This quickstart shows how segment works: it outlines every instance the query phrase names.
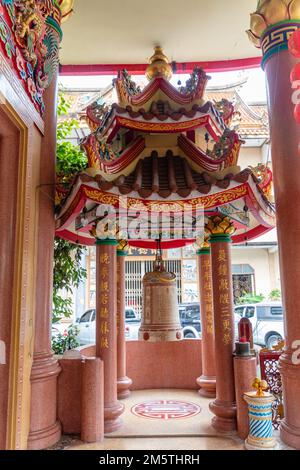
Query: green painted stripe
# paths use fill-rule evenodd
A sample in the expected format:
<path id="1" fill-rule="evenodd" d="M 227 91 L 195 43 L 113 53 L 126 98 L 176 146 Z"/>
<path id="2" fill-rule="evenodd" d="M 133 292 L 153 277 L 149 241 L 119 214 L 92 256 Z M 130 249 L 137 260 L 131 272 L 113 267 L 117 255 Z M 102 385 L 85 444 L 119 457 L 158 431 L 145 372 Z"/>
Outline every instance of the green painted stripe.
<path id="1" fill-rule="evenodd" d="M 197 255 L 205 255 L 210 254 L 210 248 L 204 248 L 202 249 L 201 249 L 197 251 Z"/>
<path id="2" fill-rule="evenodd" d="M 214 234 L 210 236 L 209 242 L 212 243 L 228 242 L 229 244 L 231 241 L 231 236 L 226 234 Z"/>
<path id="3" fill-rule="evenodd" d="M 114 239 L 96 239 L 96 245 L 114 245 L 114 246 L 118 245 L 118 241 Z"/>
<path id="4" fill-rule="evenodd" d="M 123 250 L 117 250 L 117 256 L 121 256 L 119 257 L 123 256 L 124 257 L 128 255 L 128 252 Z"/>
<path id="5" fill-rule="evenodd" d="M 264 56 L 261 63 L 262 68 L 264 71 L 265 66 L 268 61 L 272 56 L 281 52 L 284 51 L 288 50 L 288 42 L 284 43 L 275 47 L 268 51 L 268 53 L 264 55 Z"/>

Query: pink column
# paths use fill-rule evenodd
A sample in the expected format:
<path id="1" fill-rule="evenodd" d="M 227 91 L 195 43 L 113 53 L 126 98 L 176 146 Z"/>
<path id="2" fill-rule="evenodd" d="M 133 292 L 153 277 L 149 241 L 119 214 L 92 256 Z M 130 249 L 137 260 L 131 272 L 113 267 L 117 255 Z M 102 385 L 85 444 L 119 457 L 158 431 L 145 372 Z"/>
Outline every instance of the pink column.
<path id="1" fill-rule="evenodd" d="M 217 216 L 212 218 L 206 226 L 208 228 L 213 227 L 210 237 L 213 290 L 214 319 L 215 335 L 216 386 L 216 400 L 210 404 L 210 409 L 215 415 L 212 422 L 213 427 L 220 432 L 232 432 L 236 430 L 236 415 L 235 392 L 233 362 L 234 340 L 233 290 L 232 286 L 230 236 L 222 229 L 228 220 L 228 232 L 232 233 L 233 228 L 228 218 L 223 216 Z"/>
<path id="2" fill-rule="evenodd" d="M 54 211 L 55 173 L 56 145 L 56 119 L 57 89 L 57 74 L 44 94 L 45 104 L 45 134 L 43 141 L 40 170 L 40 185 L 43 187 L 39 190 L 37 266 L 35 331 L 33 363 L 31 374 L 31 417 L 28 449 L 41 449 L 53 445 L 61 438 L 61 426 L 57 419 L 57 377 L 60 371 L 60 367 L 51 350 L 51 335 L 53 268 L 53 251 L 55 226 Z"/>
<path id="3" fill-rule="evenodd" d="M 201 343 L 202 353 L 202 374 L 197 380 L 197 382 L 200 387 L 199 394 L 208 397 L 216 397 L 216 384 L 215 361 L 215 345 L 214 328 L 212 283 L 211 266 L 210 247 L 208 243 L 207 245 L 197 252 L 198 256 L 198 270 L 199 280 L 200 302 L 201 328 L 202 344 Z"/>
<path id="4" fill-rule="evenodd" d="M 126 376 L 126 348 L 125 325 L 125 262 L 126 250 L 117 250 L 117 379 L 118 399 L 122 399 L 126 398 L 131 394 L 129 389 L 132 384 L 132 380 Z"/>
<path id="5" fill-rule="evenodd" d="M 300 218 L 294 214 L 299 210 L 300 192 L 299 176 L 300 168 L 300 158 L 298 147 L 300 140 L 300 127 L 295 121 L 293 114 L 294 106 L 291 99 L 290 71 L 296 63 L 288 51 L 283 51 L 271 57 L 265 67 L 268 82 L 269 100 L 269 110 L 273 168 L 277 218 L 277 229 L 279 246 L 282 290 L 285 316 L 285 335 L 286 345 L 285 350 L 280 360 L 280 365 L 283 383 L 285 416 L 281 426 L 281 437 L 288 444 L 300 449 L 300 408 L 299 404 L 300 386 L 300 364 L 293 361 L 293 355 L 300 340 L 300 298 L 298 294 L 300 281 L 300 247 L 296 236 L 300 231 Z"/>
<path id="6" fill-rule="evenodd" d="M 104 422 L 103 415 L 104 411 L 103 404 L 104 400 L 103 381 L 103 362 L 98 358 L 85 358 L 82 362 L 82 370 L 81 407 L 81 440 L 84 442 L 99 442 L 103 440 L 104 436 Z"/>
<path id="7" fill-rule="evenodd" d="M 96 242 L 97 247 L 96 258 L 96 356 L 101 358 L 104 363 L 104 429 L 105 433 L 110 433 L 120 428 L 122 424 L 120 417 L 124 410 L 124 405 L 117 401 L 117 285 L 116 281 L 117 277 L 117 264 L 116 249 L 117 241 L 107 239 L 103 240 L 97 239 Z"/>
<path id="8" fill-rule="evenodd" d="M 300 196 L 300 186 L 299 182 L 300 162 L 299 148 L 300 136 L 300 125 L 296 123 L 293 113 L 295 105 L 292 101 L 293 91 L 290 80 L 290 74 L 297 61 L 288 51 L 288 41 L 292 33 L 300 27 L 299 0 L 291 2 L 266 2 L 258 4 L 256 14 L 252 16 L 250 37 L 257 47 L 261 47 L 263 54 L 263 67 L 266 74 L 268 89 L 268 102 L 270 126 L 271 147 L 277 219 L 277 228 L 279 248 L 282 293 L 285 325 L 285 349 L 280 359 L 280 371 L 282 376 L 285 416 L 281 425 L 281 437 L 285 443 L 300 450 L 300 408 L 299 404 L 300 388 L 300 363 L 299 359 L 300 323 L 300 298 L 298 294 L 300 281 L 300 246 L 298 242 L 298 235 L 300 231 L 300 219 L 298 215 Z M 299 100 L 299 87 L 295 97 Z"/>

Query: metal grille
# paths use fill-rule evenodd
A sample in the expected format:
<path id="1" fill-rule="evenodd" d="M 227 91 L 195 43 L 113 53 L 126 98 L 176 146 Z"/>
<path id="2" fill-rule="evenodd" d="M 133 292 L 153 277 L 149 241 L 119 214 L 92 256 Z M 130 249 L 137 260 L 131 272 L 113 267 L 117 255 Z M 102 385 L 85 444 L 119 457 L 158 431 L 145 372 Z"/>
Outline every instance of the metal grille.
<path id="1" fill-rule="evenodd" d="M 267 381 L 269 387 L 269 391 L 275 396 L 275 400 L 272 406 L 273 417 L 272 418 L 274 428 L 277 429 L 279 428 L 281 419 L 282 419 L 284 414 L 283 407 L 282 384 L 281 376 L 279 372 L 278 365 L 279 360 L 281 353 L 270 351 L 260 351 L 260 358 L 261 378 Z"/>
<path id="2" fill-rule="evenodd" d="M 240 297 L 241 297 L 246 294 L 252 294 L 253 292 L 253 275 L 251 274 L 235 274 L 232 276 L 233 282 L 233 286 L 234 302 L 236 303 Z"/>
<path id="3" fill-rule="evenodd" d="M 154 262 L 147 260 L 126 260 L 125 265 L 125 276 L 126 298 L 126 306 L 132 306 L 138 314 L 142 314 L 142 281 L 144 274 L 152 271 L 154 266 Z M 176 274 L 178 303 L 182 303 L 182 294 L 181 271 L 181 260 L 165 260 L 165 266 L 167 270 Z"/>

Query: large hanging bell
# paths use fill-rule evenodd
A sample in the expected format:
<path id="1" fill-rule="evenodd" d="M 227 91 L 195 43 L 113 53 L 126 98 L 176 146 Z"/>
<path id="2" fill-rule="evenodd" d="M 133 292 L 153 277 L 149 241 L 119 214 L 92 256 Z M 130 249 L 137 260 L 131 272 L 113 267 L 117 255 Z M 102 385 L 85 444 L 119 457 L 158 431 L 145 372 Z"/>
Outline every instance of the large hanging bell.
<path id="1" fill-rule="evenodd" d="M 143 306 L 141 326 L 139 330 L 139 339 L 145 341 L 154 342 L 177 341 L 183 338 L 182 328 L 180 322 L 177 296 L 176 275 L 165 270 L 161 262 L 155 264 L 154 271 L 145 274 L 143 281 Z"/>

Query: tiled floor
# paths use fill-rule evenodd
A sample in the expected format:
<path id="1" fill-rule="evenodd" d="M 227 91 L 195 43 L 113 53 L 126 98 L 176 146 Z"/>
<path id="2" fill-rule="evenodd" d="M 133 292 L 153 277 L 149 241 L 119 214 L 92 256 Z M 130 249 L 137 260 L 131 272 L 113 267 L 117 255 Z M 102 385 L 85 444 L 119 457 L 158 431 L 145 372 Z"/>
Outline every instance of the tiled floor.
<path id="1" fill-rule="evenodd" d="M 240 450 L 244 448 L 243 442 L 237 437 L 227 437 L 221 436 L 210 426 L 212 415 L 209 410 L 208 406 L 211 399 L 202 398 L 196 391 L 184 390 L 150 390 L 133 392 L 130 397 L 124 400 L 125 410 L 123 417 L 123 426 L 120 430 L 105 437 L 104 443 L 85 444 L 75 439 L 65 445 L 64 449 L 75 450 Z M 195 406 L 200 411 L 188 418 L 184 417 L 172 419 L 170 414 L 159 413 L 159 418 L 140 416 L 132 412 L 132 408 L 139 404 L 162 400 L 169 401 L 169 406 L 175 401 L 184 402 Z"/>
<path id="2" fill-rule="evenodd" d="M 209 410 L 208 406 L 211 399 L 201 398 L 196 391 L 184 390 L 149 390 L 133 392 L 130 397 L 122 401 L 125 405 L 125 411 L 123 415 L 123 427 L 118 431 L 106 436 L 102 443 L 87 444 L 82 442 L 75 436 L 65 436 L 52 450 L 62 449 L 69 450 L 183 450 L 244 450 L 244 442 L 236 436 L 224 436 L 217 433 L 211 426 L 212 415 Z M 178 417 L 176 405 L 173 419 L 172 416 L 172 406 L 175 401 L 183 402 L 193 405 L 191 407 L 184 405 L 183 410 L 198 409 L 198 412 L 188 417 Z M 135 407 L 138 405 L 152 402 L 160 402 L 161 406 L 165 400 L 168 406 L 167 413 L 161 412 L 162 406 Z M 278 441 L 280 450 L 288 450 L 289 448 L 279 441 L 279 433 L 275 432 L 275 436 Z M 141 417 L 131 411 L 134 409 L 144 409 Z M 159 413 L 154 420 L 153 410 Z M 146 416 L 142 416 L 146 409 Z M 148 415 L 150 409 L 150 418 Z"/>

